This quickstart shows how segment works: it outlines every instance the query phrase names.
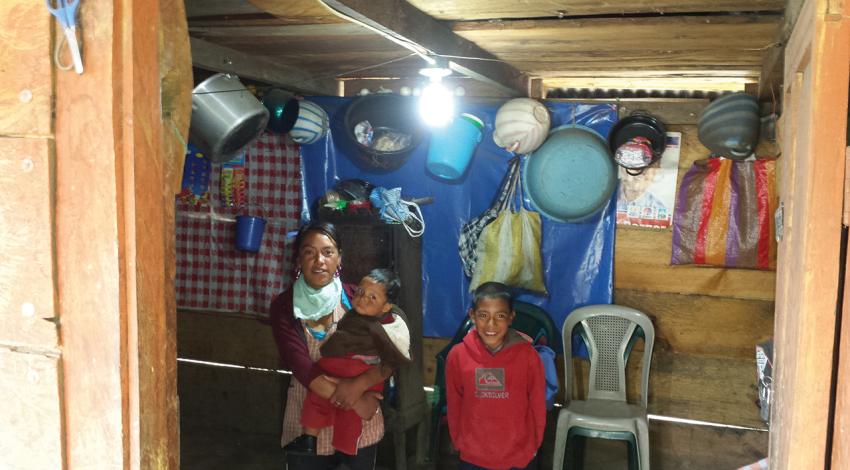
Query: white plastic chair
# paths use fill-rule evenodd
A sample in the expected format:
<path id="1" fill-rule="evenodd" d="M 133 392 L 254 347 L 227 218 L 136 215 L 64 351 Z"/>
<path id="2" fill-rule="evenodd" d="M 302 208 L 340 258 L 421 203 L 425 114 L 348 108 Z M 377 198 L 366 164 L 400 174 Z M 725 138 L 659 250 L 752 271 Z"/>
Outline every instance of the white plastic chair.
<path id="1" fill-rule="evenodd" d="M 576 309 L 568 315 L 562 330 L 564 349 L 566 403 L 558 415 L 553 470 L 562 470 L 568 439 L 574 435 L 633 441 L 639 470 L 650 470 L 648 422 L 647 424 L 647 401 L 650 364 L 654 339 L 654 328 L 650 319 L 640 311 L 627 307 L 615 305 L 591 305 Z M 589 386 L 587 400 L 571 400 L 573 374 L 572 351 L 572 338 L 574 331 L 579 326 L 590 356 Z M 644 344 L 640 404 L 627 403 L 625 371 L 629 353 L 634 342 L 642 333 Z"/>

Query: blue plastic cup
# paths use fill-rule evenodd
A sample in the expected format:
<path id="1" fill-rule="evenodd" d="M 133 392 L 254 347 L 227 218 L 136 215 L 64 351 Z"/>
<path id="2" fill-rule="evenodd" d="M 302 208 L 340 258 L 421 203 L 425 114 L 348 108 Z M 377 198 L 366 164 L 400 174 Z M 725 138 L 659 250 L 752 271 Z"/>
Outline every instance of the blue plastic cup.
<path id="1" fill-rule="evenodd" d="M 448 180 L 454 180 L 460 178 L 464 173 L 470 162 L 475 150 L 483 135 L 484 121 L 473 115 L 465 113 L 444 128 L 438 128 L 432 131 L 426 164 L 426 168 L 437 177 Z"/>
<path id="2" fill-rule="evenodd" d="M 236 248 L 243 251 L 256 253 L 260 250 L 264 229 L 266 224 L 266 220 L 260 217 L 248 216 L 236 216 Z"/>

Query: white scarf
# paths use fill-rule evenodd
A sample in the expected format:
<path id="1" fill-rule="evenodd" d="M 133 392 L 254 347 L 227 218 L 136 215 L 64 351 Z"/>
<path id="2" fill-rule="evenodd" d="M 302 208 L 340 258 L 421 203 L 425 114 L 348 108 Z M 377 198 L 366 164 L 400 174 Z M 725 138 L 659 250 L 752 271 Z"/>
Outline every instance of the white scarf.
<path id="1" fill-rule="evenodd" d="M 332 312 L 336 306 L 340 303 L 342 292 L 342 284 L 339 278 L 335 277 L 331 283 L 319 289 L 314 289 L 307 284 L 302 274 L 295 282 L 293 289 L 293 308 L 295 317 L 302 320 L 316 321 Z"/>

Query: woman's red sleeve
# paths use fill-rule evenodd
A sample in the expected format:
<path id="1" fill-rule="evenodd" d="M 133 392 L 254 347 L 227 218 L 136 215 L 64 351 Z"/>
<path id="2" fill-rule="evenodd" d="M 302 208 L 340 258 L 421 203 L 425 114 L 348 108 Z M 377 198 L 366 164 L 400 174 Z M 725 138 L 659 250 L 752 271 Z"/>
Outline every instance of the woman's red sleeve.
<path id="1" fill-rule="evenodd" d="M 306 342 L 300 325 L 294 316 L 292 306 L 292 292 L 290 290 L 279 295 L 272 303 L 270 313 L 270 323 L 283 367 L 289 370 L 301 384 L 308 388 L 310 383 L 322 373 L 310 357 Z"/>

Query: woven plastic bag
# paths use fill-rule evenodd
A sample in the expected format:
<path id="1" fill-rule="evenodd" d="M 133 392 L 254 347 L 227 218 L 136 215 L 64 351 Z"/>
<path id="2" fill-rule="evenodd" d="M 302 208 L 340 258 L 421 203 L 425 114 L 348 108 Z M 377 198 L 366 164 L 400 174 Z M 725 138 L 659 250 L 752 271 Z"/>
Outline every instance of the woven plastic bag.
<path id="1" fill-rule="evenodd" d="M 540 253 L 541 231 L 541 221 L 538 213 L 527 210 L 523 207 L 521 197 L 522 193 L 519 170 L 514 174 L 509 195 L 495 220 L 483 229 L 479 238 L 476 252 L 477 261 L 470 285 L 471 291 L 484 282 L 495 281 L 511 286 L 541 293 L 547 294 L 543 273 L 542 259 Z"/>
<path id="2" fill-rule="evenodd" d="M 776 269 L 776 245 L 773 219 L 777 204 L 775 177 L 775 159 L 740 161 L 718 158 L 696 161 L 684 176 L 678 193 L 673 221 L 673 234 L 671 264 L 692 264 L 770 270 Z"/>
<path id="3" fill-rule="evenodd" d="M 510 162 L 506 175 L 502 182 L 492 205 L 486 211 L 476 218 L 472 219 L 461 227 L 458 243 L 458 248 L 464 272 L 468 276 L 472 278 L 477 260 L 476 251 L 480 235 L 483 229 L 495 219 L 506 202 L 511 192 L 515 176 L 519 170 L 519 158 L 513 158 Z"/>

